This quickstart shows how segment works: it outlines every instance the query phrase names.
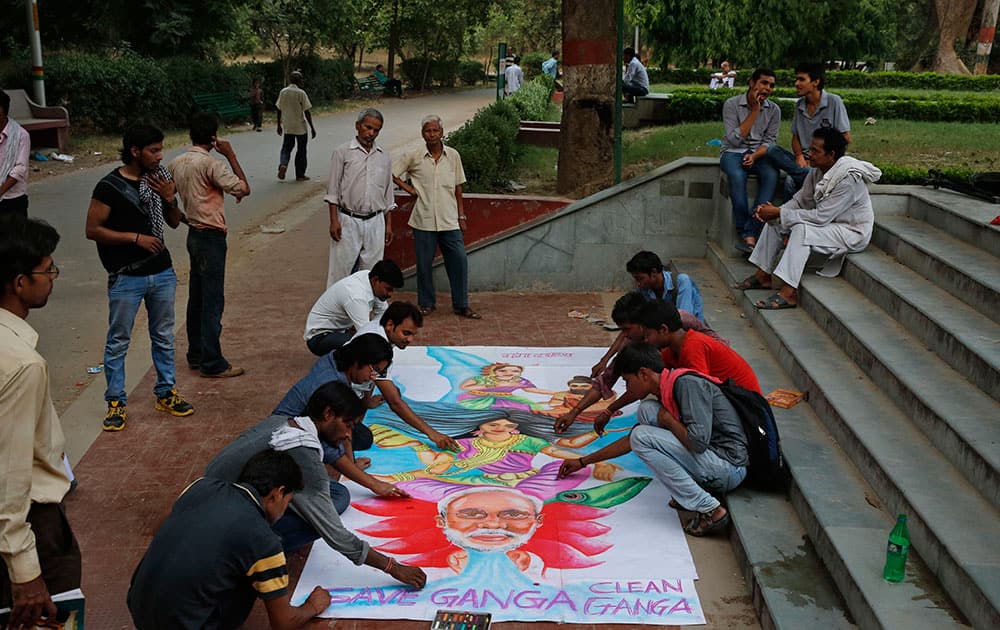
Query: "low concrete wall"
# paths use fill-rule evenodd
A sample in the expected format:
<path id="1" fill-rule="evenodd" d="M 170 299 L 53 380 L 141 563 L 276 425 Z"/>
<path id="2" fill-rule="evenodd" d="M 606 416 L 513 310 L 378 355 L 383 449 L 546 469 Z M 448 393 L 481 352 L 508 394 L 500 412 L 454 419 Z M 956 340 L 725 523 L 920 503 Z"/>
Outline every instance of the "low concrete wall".
<path id="1" fill-rule="evenodd" d="M 704 256 L 715 209 L 718 180 L 718 161 L 710 158 L 684 158 L 574 203 L 560 210 L 469 247 L 470 289 L 476 291 L 498 290 L 561 291 L 623 290 L 632 286 L 629 277 L 623 273 L 625 263 L 637 250 L 650 249 L 664 258 Z M 443 266 L 435 268 L 435 286 L 444 292 L 448 286 Z M 409 288 L 415 288 L 415 280 L 410 278 Z"/>

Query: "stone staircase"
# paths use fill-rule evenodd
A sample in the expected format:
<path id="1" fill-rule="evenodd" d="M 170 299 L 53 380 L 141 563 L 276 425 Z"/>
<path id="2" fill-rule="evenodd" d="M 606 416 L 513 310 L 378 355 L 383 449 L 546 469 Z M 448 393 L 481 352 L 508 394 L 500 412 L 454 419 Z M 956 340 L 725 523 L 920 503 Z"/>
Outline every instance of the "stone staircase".
<path id="1" fill-rule="evenodd" d="M 869 250 L 849 257 L 841 277 L 830 280 L 807 271 L 800 288 L 800 308 L 780 311 L 756 311 L 751 302 L 767 295 L 764 291 L 718 292 L 705 298 L 708 319 L 755 368 L 765 388 L 786 387 L 807 392 L 807 402 L 777 413 L 783 448 L 793 478 L 788 496 L 740 490 L 728 498 L 734 524 L 732 535 L 765 628 L 895 628 L 1000 627 L 1000 282 L 1000 229 L 986 225 L 1000 208 L 955 194 L 911 188 L 877 187 L 875 235 Z M 732 242 L 709 242 L 706 261 L 692 261 L 693 272 L 725 287 L 753 272 L 747 261 L 733 257 Z M 898 513 L 907 513 L 912 545 L 905 582 L 891 585 L 881 578 L 887 538 Z"/>

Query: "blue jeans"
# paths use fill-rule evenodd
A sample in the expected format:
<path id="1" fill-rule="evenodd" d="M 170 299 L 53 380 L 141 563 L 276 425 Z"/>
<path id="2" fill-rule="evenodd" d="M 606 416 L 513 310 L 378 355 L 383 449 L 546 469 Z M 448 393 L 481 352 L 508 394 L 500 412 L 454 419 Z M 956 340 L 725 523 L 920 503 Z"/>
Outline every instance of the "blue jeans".
<path id="1" fill-rule="evenodd" d="M 292 510 L 290 508 L 271 528 L 281 539 L 283 550 L 286 555 L 295 551 L 320 538 L 319 533 L 304 519 Z M 350 495 L 348 489 L 341 483 L 331 480 L 329 482 L 331 500 L 338 514 L 342 514 L 350 506 Z"/>
<path id="2" fill-rule="evenodd" d="M 741 238 L 757 237 L 762 229 L 762 223 L 754 217 L 748 204 L 747 189 L 747 181 L 750 174 L 756 175 L 758 179 L 758 191 L 753 207 L 772 201 L 778 177 L 778 172 L 766 157 L 757 160 L 749 170 L 742 167 L 744 153 L 730 152 L 723 152 L 720 158 L 720 167 L 727 177 L 732 205 L 733 225 Z"/>
<path id="3" fill-rule="evenodd" d="M 300 178 L 305 176 L 307 165 L 307 152 L 308 134 L 294 135 L 285 133 L 283 137 L 279 165 L 286 166 L 289 164 L 293 147 L 296 147 L 295 160 L 294 166 L 295 166 L 296 177 Z"/>
<path id="4" fill-rule="evenodd" d="M 431 307 L 435 305 L 436 297 L 433 279 L 433 260 L 436 248 L 440 247 L 449 282 L 453 309 L 464 309 L 468 307 L 468 265 L 462 230 L 453 230 L 436 232 L 414 229 L 418 296 L 418 304 L 422 307 Z"/>
<path id="5" fill-rule="evenodd" d="M 775 169 L 785 172 L 789 176 L 786 178 L 784 190 L 785 201 L 791 198 L 802 186 L 805 178 L 809 171 L 809 167 L 800 167 L 796 161 L 793 153 L 776 144 L 773 144 L 768 147 L 767 157 Z"/>
<path id="6" fill-rule="evenodd" d="M 224 308 L 224 287 L 227 246 L 226 234 L 220 230 L 191 228 L 188 232 L 187 247 L 190 258 L 190 285 L 186 316 L 186 326 L 188 341 L 187 362 L 192 366 L 199 366 L 202 373 L 215 374 L 226 371 L 231 366 L 222 353 L 220 339 L 222 328 L 221 320 Z"/>
<path id="7" fill-rule="evenodd" d="M 109 312 L 109 325 L 104 356 L 104 371 L 107 383 L 105 401 L 128 402 L 125 390 L 125 359 L 129 346 L 135 318 L 141 303 L 145 301 L 148 318 L 153 364 L 158 377 L 153 392 L 158 397 L 164 397 L 175 385 L 174 342 L 174 304 L 177 279 L 172 267 L 159 273 L 147 276 L 133 276 L 122 274 L 110 274 L 108 282 Z"/>
<path id="8" fill-rule="evenodd" d="M 630 436 L 630 444 L 633 451 L 649 467 L 679 505 L 687 510 L 703 513 L 711 513 L 721 504 L 710 492 L 721 494 L 738 487 L 746 477 L 746 466 L 736 466 L 721 458 L 710 449 L 697 454 L 689 451 L 671 431 L 658 425 L 656 417 L 661 405 L 658 401 L 645 401 L 640 404 L 637 416 L 640 424 L 634 428 Z"/>

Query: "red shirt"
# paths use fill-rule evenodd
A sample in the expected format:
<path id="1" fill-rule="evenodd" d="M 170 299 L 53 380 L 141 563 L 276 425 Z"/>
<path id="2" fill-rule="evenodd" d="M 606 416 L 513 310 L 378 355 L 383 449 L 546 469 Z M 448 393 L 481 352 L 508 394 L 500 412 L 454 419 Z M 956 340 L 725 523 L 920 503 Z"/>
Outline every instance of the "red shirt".
<path id="1" fill-rule="evenodd" d="M 757 377 L 748 363 L 730 347 L 716 339 L 693 330 L 687 330 L 680 351 L 680 356 L 676 358 L 669 347 L 661 350 L 661 357 L 666 368 L 671 369 L 680 367 L 692 369 L 723 381 L 732 378 L 737 385 L 762 394 Z"/>

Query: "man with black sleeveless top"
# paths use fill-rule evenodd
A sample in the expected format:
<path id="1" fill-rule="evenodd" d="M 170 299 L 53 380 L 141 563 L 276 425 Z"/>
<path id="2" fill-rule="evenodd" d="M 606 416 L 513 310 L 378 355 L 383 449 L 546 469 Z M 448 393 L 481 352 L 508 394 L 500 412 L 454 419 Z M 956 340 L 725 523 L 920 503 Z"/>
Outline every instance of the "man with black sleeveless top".
<path id="1" fill-rule="evenodd" d="M 125 361 L 135 317 L 142 302 L 146 304 L 153 362 L 157 375 L 155 387 L 156 409 L 178 416 L 191 415 L 195 409 L 178 394 L 175 385 L 174 343 L 174 307 L 176 280 L 171 258 L 164 242 L 164 224 L 176 229 L 182 218 L 178 205 L 175 185 L 168 171 L 160 165 L 163 155 L 163 132 L 149 125 L 135 125 L 125 132 L 121 156 L 123 164 L 99 181 L 92 194 L 86 222 L 86 237 L 96 242 L 101 261 L 108 273 L 109 325 L 104 357 L 104 369 L 107 385 L 105 394 L 108 410 L 103 427 L 106 432 L 124 430 L 126 420 Z"/>

